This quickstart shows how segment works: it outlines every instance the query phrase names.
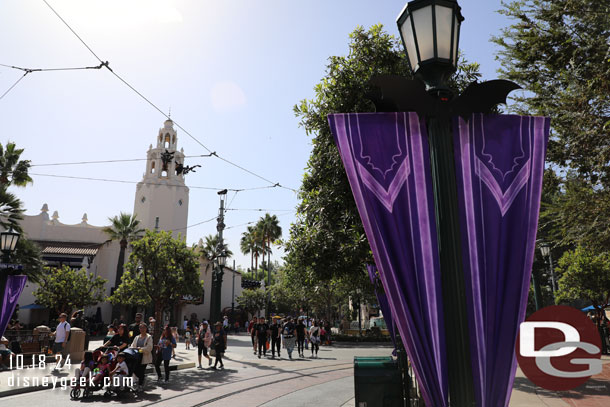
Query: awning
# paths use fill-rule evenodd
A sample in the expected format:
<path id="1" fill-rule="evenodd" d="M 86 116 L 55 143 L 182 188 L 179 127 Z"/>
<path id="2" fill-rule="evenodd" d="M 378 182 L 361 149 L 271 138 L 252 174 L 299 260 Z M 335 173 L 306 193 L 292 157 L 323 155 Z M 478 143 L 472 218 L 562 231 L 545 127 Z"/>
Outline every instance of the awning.
<path id="1" fill-rule="evenodd" d="M 67 255 L 90 256 L 95 256 L 98 252 L 99 248 L 104 244 L 102 243 L 78 242 L 62 242 L 40 241 L 35 241 L 40 246 L 42 255 Z"/>
<path id="2" fill-rule="evenodd" d="M 45 309 L 47 308 L 43 306 L 38 304 L 33 303 L 24 306 L 20 306 L 19 308 L 20 310 L 27 309 Z"/>

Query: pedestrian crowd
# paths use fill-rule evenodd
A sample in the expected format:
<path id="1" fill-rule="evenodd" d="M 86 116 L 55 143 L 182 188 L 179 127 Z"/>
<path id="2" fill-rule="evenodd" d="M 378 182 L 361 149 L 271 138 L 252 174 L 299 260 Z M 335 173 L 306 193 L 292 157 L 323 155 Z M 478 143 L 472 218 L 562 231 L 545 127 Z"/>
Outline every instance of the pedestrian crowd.
<path id="1" fill-rule="evenodd" d="M 305 318 L 294 319 L 290 317 L 283 318 L 275 315 L 268 323 L 264 317 L 254 318 L 246 323 L 246 329 L 250 334 L 254 353 L 259 358 L 267 356 L 268 349 L 271 351 L 271 358 L 275 359 L 277 352 L 277 357 L 281 359 L 281 348 L 285 349 L 289 359 L 293 358 L 293 353 L 296 345 L 298 357 L 305 358 L 304 350 L 311 348 L 311 353 L 310 358 L 317 358 L 319 349 L 321 343 L 330 343 L 330 325 L 324 322 Z"/>

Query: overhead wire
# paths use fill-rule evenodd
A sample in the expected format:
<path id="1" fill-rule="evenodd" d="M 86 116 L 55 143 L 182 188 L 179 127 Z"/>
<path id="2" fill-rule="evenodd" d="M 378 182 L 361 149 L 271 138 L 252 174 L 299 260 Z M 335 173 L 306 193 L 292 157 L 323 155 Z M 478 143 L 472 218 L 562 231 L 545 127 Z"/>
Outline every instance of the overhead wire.
<path id="1" fill-rule="evenodd" d="M 14 83 L 0 96 L 0 100 L 2 100 L 20 81 L 24 79 L 26 75 L 30 72 L 26 72 Z"/>
<path id="2" fill-rule="evenodd" d="M 107 160 L 87 161 L 71 162 L 51 163 L 35 164 L 31 164 L 30 167 L 55 166 L 75 165 L 92 164 L 116 163 L 120 162 L 124 162 L 151 161 L 158 159 L 156 158 L 138 158 L 134 159 L 121 159 Z M 203 158 L 212 156 L 208 154 L 206 155 L 194 155 L 184 156 L 184 158 Z"/>
<path id="3" fill-rule="evenodd" d="M 135 181 L 123 180 L 100 178 L 77 176 L 51 174 L 29 173 L 32 176 L 39 176 L 57 178 L 84 180 L 91 181 L 110 182 L 117 183 L 134 184 L 155 185 L 165 186 L 169 184 L 163 183 L 141 181 Z M 210 187 L 204 186 L 192 186 L 171 184 L 171 186 L 186 188 L 201 189 L 205 190 L 220 191 L 225 188 Z M 240 192 L 275 188 L 275 186 L 265 186 L 263 187 L 241 188 L 242 189 L 234 188 L 226 188 L 229 191 Z"/>
<path id="4" fill-rule="evenodd" d="M 104 62 L 59 14 L 46 0 L 42 0 L 52 11 L 80 41 L 102 65 L 106 67 L 113 75 L 133 91 L 152 107 L 164 116 L 169 120 L 172 120 L 173 123 L 193 140 L 211 154 L 221 160 L 268 183 L 272 184 L 281 188 L 297 192 L 295 189 L 281 185 L 280 183 L 274 182 L 269 179 L 223 157 L 214 152 L 189 132 L 156 105 L 133 86 L 114 71 L 109 65 L 108 61 Z"/>

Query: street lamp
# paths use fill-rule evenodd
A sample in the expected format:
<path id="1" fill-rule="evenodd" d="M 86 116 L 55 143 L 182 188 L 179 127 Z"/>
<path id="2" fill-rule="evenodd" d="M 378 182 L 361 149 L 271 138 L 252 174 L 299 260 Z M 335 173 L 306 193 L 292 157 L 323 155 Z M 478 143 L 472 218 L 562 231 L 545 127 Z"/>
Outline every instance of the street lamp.
<path id="1" fill-rule="evenodd" d="M 3 262 L 8 263 L 10 259 L 10 255 L 15 249 L 18 242 L 20 238 L 20 234 L 14 231 L 11 227 L 9 230 L 4 232 L 0 233 L 0 250 L 3 254 Z"/>
<path id="2" fill-rule="evenodd" d="M 464 274 L 462 267 L 461 242 L 452 127 L 450 116 L 435 108 L 428 112 L 426 126 L 428 130 L 431 168 L 441 275 L 445 329 L 453 335 L 452 340 L 446 342 L 450 402 L 452 406 L 471 406 L 475 404 L 474 387 L 470 353 L 471 332 L 468 323 Z M 396 20 L 412 71 L 426 86 L 425 92 L 434 99 L 434 105 L 442 104 L 446 110 L 453 94 L 448 85 L 449 77 L 456 71 L 460 28 L 463 18 L 460 7 L 455 0 L 413 0 L 405 6 Z M 425 100 L 411 93 L 412 105 L 426 104 Z"/>
<path id="3" fill-rule="evenodd" d="M 461 14 L 461 9 L 456 0 L 415 0 L 408 3 L 404 8 L 397 19 L 397 23 L 404 46 L 407 52 L 408 59 L 412 72 L 425 83 L 428 91 L 439 92 L 450 92 L 446 84 L 450 76 L 457 68 L 460 26 L 464 18 Z"/>
<path id="4" fill-rule="evenodd" d="M 546 242 L 540 243 L 540 251 L 543 257 L 548 260 L 550 270 L 551 280 L 551 285 L 553 297 L 553 301 L 555 298 L 556 286 L 556 282 L 553 264 L 551 249 L 551 245 Z"/>
<path id="5" fill-rule="evenodd" d="M 226 266 L 226 261 L 227 257 L 225 252 L 221 249 L 222 250 L 220 254 L 218 255 L 217 260 L 219 266 L 223 268 Z"/>

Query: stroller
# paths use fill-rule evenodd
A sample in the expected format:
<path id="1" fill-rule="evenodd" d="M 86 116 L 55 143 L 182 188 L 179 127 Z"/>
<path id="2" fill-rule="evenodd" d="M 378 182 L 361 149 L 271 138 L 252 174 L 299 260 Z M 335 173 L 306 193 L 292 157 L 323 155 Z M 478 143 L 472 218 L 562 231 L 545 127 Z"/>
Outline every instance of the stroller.
<path id="1" fill-rule="evenodd" d="M 99 350 L 93 352 L 87 351 L 81 365 L 82 371 L 78 370 L 77 372 L 76 383 L 70 393 L 71 399 L 79 399 L 82 389 L 83 393 L 83 397 L 86 398 L 96 391 L 104 389 L 104 378 L 108 376 L 109 372 L 113 370 L 116 365 L 116 358 L 112 358 L 112 354 L 101 353 Z M 93 386 L 90 383 L 91 378 L 95 378 L 96 382 Z M 81 378 L 86 376 L 86 383 L 81 383 Z"/>

